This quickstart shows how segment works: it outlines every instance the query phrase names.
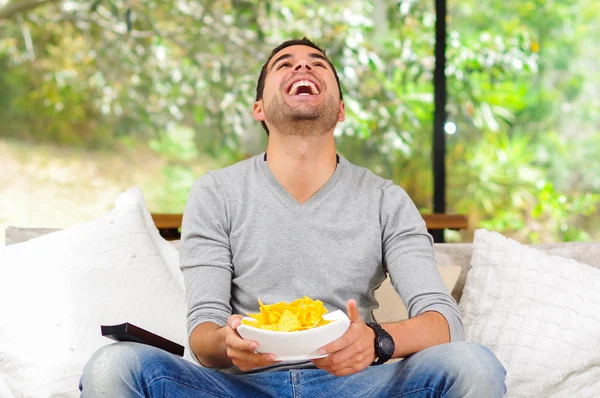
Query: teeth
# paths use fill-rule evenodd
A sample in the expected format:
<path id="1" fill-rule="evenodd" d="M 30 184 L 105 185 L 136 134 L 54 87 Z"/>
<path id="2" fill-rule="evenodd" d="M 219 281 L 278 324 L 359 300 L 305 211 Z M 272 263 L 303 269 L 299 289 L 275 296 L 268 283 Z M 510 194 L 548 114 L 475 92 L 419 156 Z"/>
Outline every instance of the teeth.
<path id="1" fill-rule="evenodd" d="M 299 81 L 294 83 L 287 94 L 291 96 L 296 95 L 297 89 L 302 86 L 308 87 L 311 89 L 312 95 L 317 95 L 320 93 L 315 84 L 310 81 L 306 80 L 301 80 Z"/>

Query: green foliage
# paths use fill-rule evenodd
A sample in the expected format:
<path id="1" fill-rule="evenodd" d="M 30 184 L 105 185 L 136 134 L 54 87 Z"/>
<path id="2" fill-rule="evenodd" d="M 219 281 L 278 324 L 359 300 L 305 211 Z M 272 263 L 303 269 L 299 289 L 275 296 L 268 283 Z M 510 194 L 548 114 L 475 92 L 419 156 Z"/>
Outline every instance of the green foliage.
<path id="1" fill-rule="evenodd" d="M 162 178 L 163 184 L 157 184 L 155 189 L 159 191 L 150 190 L 150 195 L 157 197 L 155 205 L 157 208 L 170 209 L 183 209 L 185 205 L 190 188 L 197 177 L 192 166 L 194 161 L 198 159 L 200 155 L 195 142 L 195 133 L 193 129 L 181 125 L 173 124 L 168 124 L 166 132 L 159 134 L 158 138 L 150 140 L 148 144 L 151 149 L 167 161 L 162 170 Z"/>
<path id="2" fill-rule="evenodd" d="M 529 242 L 598 239 L 600 224 L 596 211 L 600 204 L 598 170 L 598 119 L 590 109 L 600 106 L 597 96 L 592 94 L 600 87 L 599 77 L 588 73 L 592 61 L 600 52 L 600 46 L 591 42 L 598 35 L 599 25 L 584 17 L 590 13 L 598 15 L 598 3 L 586 0 L 567 0 L 558 2 L 516 1 L 507 2 L 495 1 L 480 3 L 465 1 L 454 4 L 452 21 L 462 36 L 480 41 L 456 47 L 465 52 L 475 49 L 484 54 L 489 51 L 488 42 L 499 51 L 496 55 L 504 59 L 500 73 L 468 74 L 467 85 L 449 81 L 450 98 L 462 98 L 459 106 L 449 105 L 450 119 L 456 121 L 458 132 L 449 145 L 449 206 L 452 210 L 469 214 L 473 224 L 509 233 Z M 503 54 L 523 54 L 510 60 Z M 459 74 L 464 72 L 468 64 L 457 69 Z"/>
<path id="3" fill-rule="evenodd" d="M 581 228 L 577 227 L 577 219 L 589 217 L 593 216 L 597 211 L 597 205 L 600 201 L 600 195 L 596 193 L 571 193 L 570 198 L 556 191 L 552 183 L 542 180 L 538 186 L 539 190 L 537 195 L 538 201 L 536 205 L 531 211 L 531 215 L 538 228 L 532 228 L 529 239 L 534 242 L 544 241 L 558 236 L 561 241 L 573 241 L 592 240 L 592 235 Z"/>
<path id="4" fill-rule="evenodd" d="M 525 136 L 516 136 L 510 137 L 504 132 L 486 134 L 480 141 L 462 150 L 457 155 L 462 159 L 455 167 L 451 167 L 449 179 L 450 191 L 457 196 L 449 198 L 455 209 L 462 213 L 467 213 L 475 220 L 495 216 L 497 209 L 506 208 L 516 210 L 523 208 L 535 198 L 532 192 L 538 182 L 542 177 L 542 170 L 533 166 L 534 156 L 529 150 L 530 138 Z"/>
<path id="5" fill-rule="evenodd" d="M 434 2 L 380 0 L 352 1 L 281 0 L 265 2 L 257 0 L 144 1 L 90 0 L 79 2 L 54 1 L 0 21 L 0 136 L 96 148 L 143 142 L 165 159 L 164 173 L 153 194 L 165 206 L 181 211 L 195 175 L 191 168 L 196 160 L 209 157 L 224 166 L 262 151 L 267 137 L 251 115 L 257 76 L 271 49 L 287 38 L 308 36 L 326 49 L 340 76 L 346 107 L 346 120 L 336 131 L 337 148 L 346 158 L 402 185 L 421 209 L 431 208 L 432 184 L 431 155 L 433 122 Z M 484 226 L 533 241 L 593 239 L 600 226 L 597 215 L 600 167 L 599 98 L 600 74 L 593 73 L 600 51 L 596 38 L 600 36 L 598 2 L 591 0 L 536 1 L 532 0 L 449 1 L 447 49 L 448 119 L 457 125 L 457 134 L 448 137 L 448 211 L 468 214 L 473 227 Z"/>
<path id="6" fill-rule="evenodd" d="M 198 157 L 199 153 L 195 143 L 194 137 L 195 135 L 193 129 L 174 124 L 169 124 L 165 133 L 160 134 L 159 139 L 153 139 L 149 141 L 149 147 L 154 151 L 165 157 L 169 161 L 175 162 L 180 161 L 191 161 Z"/>

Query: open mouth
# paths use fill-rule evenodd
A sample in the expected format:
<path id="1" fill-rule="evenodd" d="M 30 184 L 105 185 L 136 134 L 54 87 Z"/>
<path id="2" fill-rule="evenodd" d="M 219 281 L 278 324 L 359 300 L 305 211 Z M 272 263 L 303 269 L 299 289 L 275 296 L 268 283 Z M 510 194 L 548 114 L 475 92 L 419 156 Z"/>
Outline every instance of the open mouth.
<path id="1" fill-rule="evenodd" d="M 318 95 L 320 92 L 318 86 L 313 82 L 307 79 L 303 79 L 294 82 L 287 91 L 287 95 L 292 96 L 297 96 Z"/>

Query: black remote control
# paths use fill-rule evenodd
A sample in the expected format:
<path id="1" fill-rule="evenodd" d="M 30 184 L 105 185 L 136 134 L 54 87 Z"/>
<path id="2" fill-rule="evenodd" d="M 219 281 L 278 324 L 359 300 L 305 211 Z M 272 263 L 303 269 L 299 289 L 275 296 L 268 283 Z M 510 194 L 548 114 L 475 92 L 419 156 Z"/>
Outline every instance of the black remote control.
<path id="1" fill-rule="evenodd" d="M 145 344 L 159 348 L 176 355 L 184 357 L 184 347 L 172 341 L 129 323 L 122 323 L 124 324 L 112 325 L 101 325 L 101 331 L 102 335 L 116 341 L 130 341 Z"/>

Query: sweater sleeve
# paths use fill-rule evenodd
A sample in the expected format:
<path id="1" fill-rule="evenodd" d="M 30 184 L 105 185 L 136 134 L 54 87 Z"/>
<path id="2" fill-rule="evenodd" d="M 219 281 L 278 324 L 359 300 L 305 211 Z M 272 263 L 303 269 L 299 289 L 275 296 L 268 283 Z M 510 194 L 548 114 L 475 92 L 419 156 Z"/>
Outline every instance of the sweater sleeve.
<path id="1" fill-rule="evenodd" d="M 220 188 L 213 176 L 209 173 L 197 180 L 192 187 L 183 215 L 181 239 L 180 264 L 183 273 L 188 304 L 187 327 L 189 337 L 196 326 L 205 322 L 211 322 L 223 327 L 232 311 L 230 303 L 232 273 L 233 271 L 226 208 Z"/>
<path id="2" fill-rule="evenodd" d="M 448 323 L 450 331 L 450 340 L 454 342 L 464 340 L 464 329 L 456 301 L 451 297 L 444 284 L 437 268 L 432 243 L 432 239 L 426 228 L 425 222 L 407 193 L 399 186 L 391 184 L 383 190 L 381 212 L 383 261 L 394 287 L 407 307 L 409 319 L 428 311 L 435 311 L 444 316 Z"/>

